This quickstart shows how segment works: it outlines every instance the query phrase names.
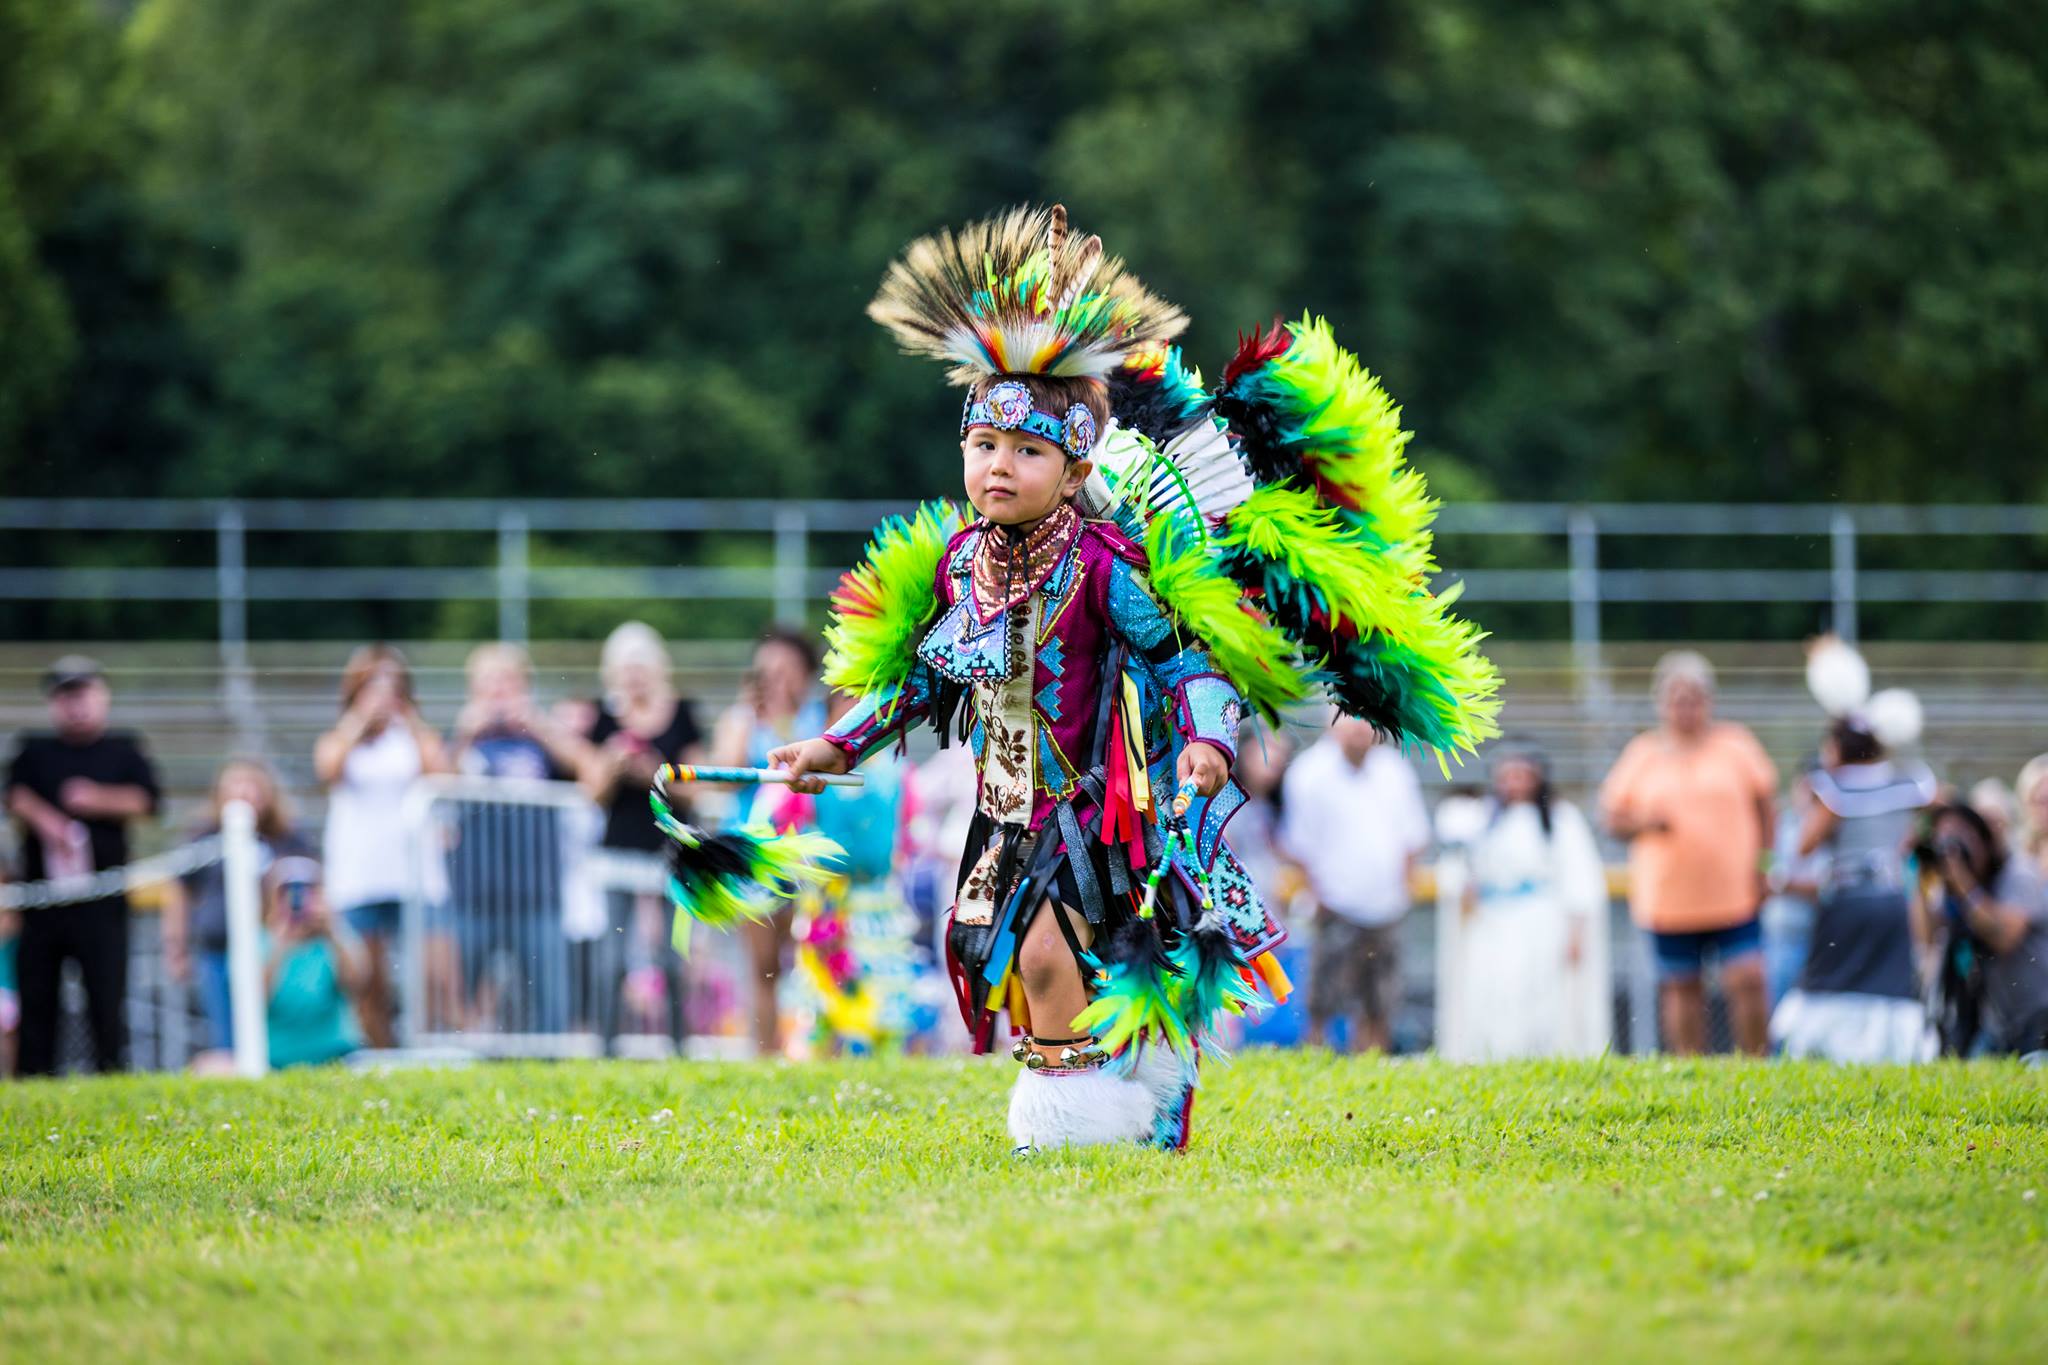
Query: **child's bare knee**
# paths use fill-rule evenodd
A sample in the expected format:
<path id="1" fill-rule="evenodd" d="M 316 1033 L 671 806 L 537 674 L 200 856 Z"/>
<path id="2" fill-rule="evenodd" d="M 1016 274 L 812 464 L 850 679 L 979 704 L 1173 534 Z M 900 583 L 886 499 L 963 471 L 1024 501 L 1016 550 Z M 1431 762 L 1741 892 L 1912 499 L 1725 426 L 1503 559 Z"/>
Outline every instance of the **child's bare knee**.
<path id="1" fill-rule="evenodd" d="M 1078 979 L 1078 968 L 1072 952 L 1059 934 L 1033 934 L 1028 936 L 1019 948 L 1017 969 L 1027 994 L 1035 996 L 1046 994 Z"/>

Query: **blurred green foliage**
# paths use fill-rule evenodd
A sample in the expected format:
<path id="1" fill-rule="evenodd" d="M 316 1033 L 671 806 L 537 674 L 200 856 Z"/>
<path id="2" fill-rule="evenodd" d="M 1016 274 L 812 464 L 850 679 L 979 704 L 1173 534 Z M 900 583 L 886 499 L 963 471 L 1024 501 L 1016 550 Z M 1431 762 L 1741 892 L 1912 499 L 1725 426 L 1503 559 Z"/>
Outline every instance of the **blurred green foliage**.
<path id="1" fill-rule="evenodd" d="M 1242 327 L 1305 308 L 1327 313 L 1390 387 L 1460 490 L 1528 498 L 2009 499 L 2048 493 L 2033 443 L 2048 419 L 2048 261 L 2048 8 L 1980 0 L 1570 0 L 1534 7 L 1503 0 L 1279 0 L 1221 8 L 1148 0 L 676 5 L 662 0 L 142 1 L 0 0 L 0 482 L 9 493 L 576 495 L 898 495 L 950 488 L 952 403 L 931 366 L 897 357 L 860 311 L 891 253 L 916 233 L 1017 201 L 1057 198 L 1194 316 L 1189 353 L 1214 368 Z"/>
<path id="2" fill-rule="evenodd" d="M 2048 497 L 2037 437 L 2048 417 L 2048 75 L 2048 7 L 1979 0 L 1567 0 L 1535 7 L 1504 0 L 1279 0 L 1222 8 L 1158 0 L 938 0 L 676 5 L 665 0 L 264 0 L 0 0 L 0 489 L 8 494 L 906 496 L 954 491 L 954 401 L 932 365 L 899 357 L 861 311 L 891 254 L 915 234 L 1019 201 L 1056 198 L 1193 316 L 1189 355 L 1213 372 L 1242 330 L 1280 313 L 1323 312 L 1406 404 L 1421 463 L 1456 498 L 1993 501 Z"/>

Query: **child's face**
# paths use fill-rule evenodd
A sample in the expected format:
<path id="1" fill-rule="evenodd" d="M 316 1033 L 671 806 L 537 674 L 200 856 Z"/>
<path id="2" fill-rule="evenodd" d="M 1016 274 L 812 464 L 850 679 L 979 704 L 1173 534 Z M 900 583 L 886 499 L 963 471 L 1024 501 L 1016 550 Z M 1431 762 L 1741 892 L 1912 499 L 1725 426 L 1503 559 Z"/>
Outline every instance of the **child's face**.
<path id="1" fill-rule="evenodd" d="M 1040 520 L 1077 493 L 1093 466 L 1089 461 L 1069 459 L 1057 445 L 1033 433 L 980 426 L 970 428 L 962 442 L 966 492 L 976 511 L 993 522 L 1005 525 L 1024 525 Z"/>

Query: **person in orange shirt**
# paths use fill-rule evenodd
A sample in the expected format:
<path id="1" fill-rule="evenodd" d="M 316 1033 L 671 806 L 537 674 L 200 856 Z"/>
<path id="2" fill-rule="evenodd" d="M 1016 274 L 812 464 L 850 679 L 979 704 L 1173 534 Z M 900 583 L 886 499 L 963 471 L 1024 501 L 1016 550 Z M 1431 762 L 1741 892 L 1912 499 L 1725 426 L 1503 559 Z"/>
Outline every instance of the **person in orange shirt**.
<path id="1" fill-rule="evenodd" d="M 1767 1047 L 1768 1003 L 1758 916 L 1765 890 L 1760 861 L 1775 824 L 1776 769 L 1754 736 L 1740 724 L 1713 720 L 1714 672 L 1706 659 L 1694 651 L 1673 651 L 1659 660 L 1652 685 L 1661 724 L 1628 743 L 1603 785 L 1600 803 L 1605 827 L 1630 844 L 1630 904 L 1632 919 L 1651 936 L 1657 962 L 1660 1022 L 1666 1046 L 1680 1054 L 1698 1054 L 1706 1048 L 1706 1003 L 1701 967 L 1709 952 L 1715 957 L 1737 1044 L 1747 1054 L 1762 1055 Z"/>

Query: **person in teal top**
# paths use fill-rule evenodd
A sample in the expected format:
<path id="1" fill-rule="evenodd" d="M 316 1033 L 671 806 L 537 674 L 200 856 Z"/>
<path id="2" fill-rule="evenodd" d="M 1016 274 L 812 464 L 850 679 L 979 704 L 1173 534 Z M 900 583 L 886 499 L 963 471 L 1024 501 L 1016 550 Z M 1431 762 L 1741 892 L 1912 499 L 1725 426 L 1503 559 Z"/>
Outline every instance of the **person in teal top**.
<path id="1" fill-rule="evenodd" d="M 337 1061 L 363 1046 L 355 1024 L 355 999 L 364 986 L 367 966 L 360 945 L 344 930 L 338 930 L 324 898 L 320 865 L 309 857 L 289 857 L 277 860 L 266 880 L 265 982 L 270 1066 L 280 1068 Z"/>

